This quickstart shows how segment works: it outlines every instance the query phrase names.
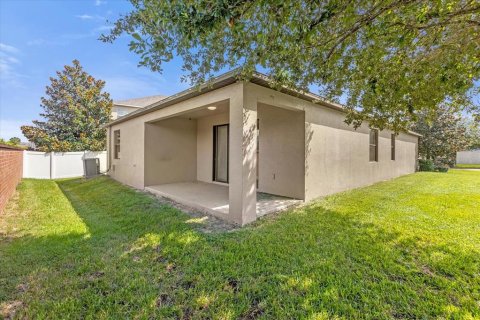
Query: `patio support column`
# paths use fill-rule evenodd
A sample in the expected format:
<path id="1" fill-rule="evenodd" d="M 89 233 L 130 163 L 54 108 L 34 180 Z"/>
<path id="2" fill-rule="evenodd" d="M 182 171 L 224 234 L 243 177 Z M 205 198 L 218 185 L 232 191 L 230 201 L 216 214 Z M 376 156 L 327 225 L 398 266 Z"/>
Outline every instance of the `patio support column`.
<path id="1" fill-rule="evenodd" d="M 229 174 L 229 217 L 233 222 L 243 225 L 256 220 L 256 154 L 257 132 L 256 128 L 257 116 L 257 107 L 256 98 L 247 96 L 245 91 L 247 86 L 243 83 L 239 83 L 238 88 L 232 95 L 230 99 L 230 107 L 229 118 L 230 125 Z"/>

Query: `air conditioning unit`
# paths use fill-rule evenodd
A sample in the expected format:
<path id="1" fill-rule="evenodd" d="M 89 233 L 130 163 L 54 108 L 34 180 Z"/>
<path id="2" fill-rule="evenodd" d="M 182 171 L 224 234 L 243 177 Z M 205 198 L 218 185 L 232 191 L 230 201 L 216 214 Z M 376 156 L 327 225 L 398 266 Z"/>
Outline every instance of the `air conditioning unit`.
<path id="1" fill-rule="evenodd" d="M 98 158 L 87 158 L 89 159 L 84 159 L 84 174 L 85 178 L 95 177 L 96 176 L 100 174 L 100 163 Z"/>

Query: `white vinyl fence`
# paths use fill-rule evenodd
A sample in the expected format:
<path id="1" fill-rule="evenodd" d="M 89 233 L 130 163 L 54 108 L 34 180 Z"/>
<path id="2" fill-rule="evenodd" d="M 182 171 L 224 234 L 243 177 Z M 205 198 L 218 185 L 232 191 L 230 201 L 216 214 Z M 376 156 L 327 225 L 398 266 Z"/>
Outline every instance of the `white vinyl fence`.
<path id="1" fill-rule="evenodd" d="M 23 168 L 23 177 L 26 178 L 51 179 L 60 178 L 79 177 L 84 175 L 83 159 L 94 158 L 98 158 L 100 163 L 100 172 L 102 173 L 107 171 L 107 155 L 106 151 L 93 152 L 89 151 L 73 152 L 53 152 L 49 153 L 32 151 L 24 151 Z"/>
<path id="2" fill-rule="evenodd" d="M 456 159 L 456 163 L 459 164 L 480 164 L 480 150 L 475 150 L 471 151 L 463 151 L 457 152 Z"/>

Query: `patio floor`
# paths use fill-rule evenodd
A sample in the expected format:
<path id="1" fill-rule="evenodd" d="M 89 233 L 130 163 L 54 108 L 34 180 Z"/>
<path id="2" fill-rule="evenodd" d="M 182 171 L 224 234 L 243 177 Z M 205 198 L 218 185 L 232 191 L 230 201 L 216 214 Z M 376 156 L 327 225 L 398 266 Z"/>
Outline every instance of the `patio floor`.
<path id="1" fill-rule="evenodd" d="M 145 190 L 157 195 L 173 200 L 181 204 L 218 216 L 227 215 L 229 211 L 229 203 L 228 186 L 218 184 L 199 182 L 185 182 L 183 183 L 176 183 L 150 186 L 145 188 Z M 257 217 L 278 211 L 284 210 L 290 207 L 301 204 L 304 201 L 263 193 L 257 192 L 257 203 L 256 205 Z"/>

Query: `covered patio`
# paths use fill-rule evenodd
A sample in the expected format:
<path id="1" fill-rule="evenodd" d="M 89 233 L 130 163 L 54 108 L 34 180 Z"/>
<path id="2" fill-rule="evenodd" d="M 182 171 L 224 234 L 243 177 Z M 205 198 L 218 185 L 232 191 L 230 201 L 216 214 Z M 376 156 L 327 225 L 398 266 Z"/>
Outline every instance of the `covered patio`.
<path id="1" fill-rule="evenodd" d="M 179 203 L 198 210 L 225 219 L 229 213 L 229 193 L 228 186 L 219 184 L 200 182 L 184 182 L 182 183 L 175 183 L 158 185 L 146 187 L 145 190 L 156 195 L 170 199 Z M 300 204 L 303 201 L 295 199 L 268 194 L 267 193 L 257 192 L 256 211 L 257 218 L 274 212 L 281 211 Z"/>
<path id="2" fill-rule="evenodd" d="M 304 123 L 304 112 L 292 110 L 256 102 L 245 97 L 242 89 L 226 92 L 226 96 L 202 102 L 189 104 L 188 108 L 150 119 L 144 123 L 144 175 L 143 188 L 147 191 L 172 200 L 181 204 L 241 225 L 254 221 L 257 217 L 283 210 L 303 202 L 304 196 L 305 128 Z"/>

